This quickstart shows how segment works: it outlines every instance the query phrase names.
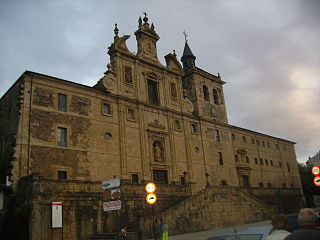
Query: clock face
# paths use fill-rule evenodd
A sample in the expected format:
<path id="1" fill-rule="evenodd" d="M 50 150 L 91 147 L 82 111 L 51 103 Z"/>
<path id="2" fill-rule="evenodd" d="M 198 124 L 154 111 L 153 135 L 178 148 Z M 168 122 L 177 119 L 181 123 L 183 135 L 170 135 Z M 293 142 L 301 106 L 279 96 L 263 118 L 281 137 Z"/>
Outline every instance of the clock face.
<path id="1" fill-rule="evenodd" d="M 217 117 L 217 109 L 214 107 L 212 107 L 211 110 L 212 115 L 215 117 Z"/>

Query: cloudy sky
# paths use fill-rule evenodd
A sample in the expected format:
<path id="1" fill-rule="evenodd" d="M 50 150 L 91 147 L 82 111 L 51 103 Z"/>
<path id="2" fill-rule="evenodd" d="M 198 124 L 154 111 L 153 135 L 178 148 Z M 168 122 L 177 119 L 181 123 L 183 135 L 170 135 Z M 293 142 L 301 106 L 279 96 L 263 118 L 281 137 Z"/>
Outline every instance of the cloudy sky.
<path id="1" fill-rule="evenodd" d="M 320 0 L 264 0 L 260 1 L 248 0 L 215 0 L 211 1 L 165 0 L 161 1 L 55 0 L 31 0 L 27 1 L 11 0 L 0 0 L 0 97 L 26 69 L 92 86 L 102 76 L 108 62 L 107 47 L 112 43 L 114 23 L 118 23 L 121 35 L 128 34 L 133 36 L 128 41 L 128 46 L 131 51 L 136 51 L 136 42 L 133 34 L 137 27 L 137 19 L 145 10 L 149 15 L 149 22 L 154 22 L 155 29 L 161 38 L 158 43 L 158 54 L 160 61 L 164 63 L 163 56 L 175 49 L 180 59 L 184 44 L 183 30 L 188 33 L 189 45 L 197 58 L 196 65 L 214 74 L 219 73 L 227 83 L 224 88 L 229 119 L 231 124 L 283 138 L 297 142 L 296 149 L 298 161 L 302 162 L 320 150 Z"/>

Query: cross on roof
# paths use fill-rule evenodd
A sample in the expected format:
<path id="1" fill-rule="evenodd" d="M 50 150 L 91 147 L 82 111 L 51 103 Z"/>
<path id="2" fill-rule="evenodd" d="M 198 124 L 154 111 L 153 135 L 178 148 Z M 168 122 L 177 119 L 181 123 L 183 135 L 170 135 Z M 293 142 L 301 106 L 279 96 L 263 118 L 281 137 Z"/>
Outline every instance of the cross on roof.
<path id="1" fill-rule="evenodd" d="M 145 12 L 142 13 L 146 16 L 144 17 L 147 17 L 147 13 Z"/>
<path id="2" fill-rule="evenodd" d="M 185 41 L 187 41 L 187 36 L 188 36 L 185 30 L 183 33 L 183 34 L 185 38 Z"/>

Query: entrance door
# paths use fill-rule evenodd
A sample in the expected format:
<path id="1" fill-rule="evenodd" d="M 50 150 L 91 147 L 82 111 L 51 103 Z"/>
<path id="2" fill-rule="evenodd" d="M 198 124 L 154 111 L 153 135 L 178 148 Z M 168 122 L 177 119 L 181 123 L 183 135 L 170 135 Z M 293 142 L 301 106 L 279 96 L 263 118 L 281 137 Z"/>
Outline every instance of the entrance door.
<path id="1" fill-rule="evenodd" d="M 168 183 L 167 175 L 167 171 L 165 170 L 153 170 L 153 180 L 155 183 L 166 184 Z"/>
<path id="2" fill-rule="evenodd" d="M 249 178 L 249 176 L 243 175 L 242 177 L 243 183 L 243 187 L 250 187 Z"/>

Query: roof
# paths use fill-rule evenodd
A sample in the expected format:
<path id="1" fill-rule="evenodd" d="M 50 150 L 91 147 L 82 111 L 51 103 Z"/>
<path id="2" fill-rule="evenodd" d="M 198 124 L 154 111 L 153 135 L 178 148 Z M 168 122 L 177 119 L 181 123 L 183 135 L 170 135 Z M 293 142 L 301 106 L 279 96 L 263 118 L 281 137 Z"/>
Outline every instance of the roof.
<path id="1" fill-rule="evenodd" d="M 195 59 L 196 59 L 196 58 L 192 52 L 187 42 L 186 40 L 185 45 L 182 57 L 181 58 L 181 62 L 182 60 L 183 59 L 187 57 L 191 57 Z"/>

